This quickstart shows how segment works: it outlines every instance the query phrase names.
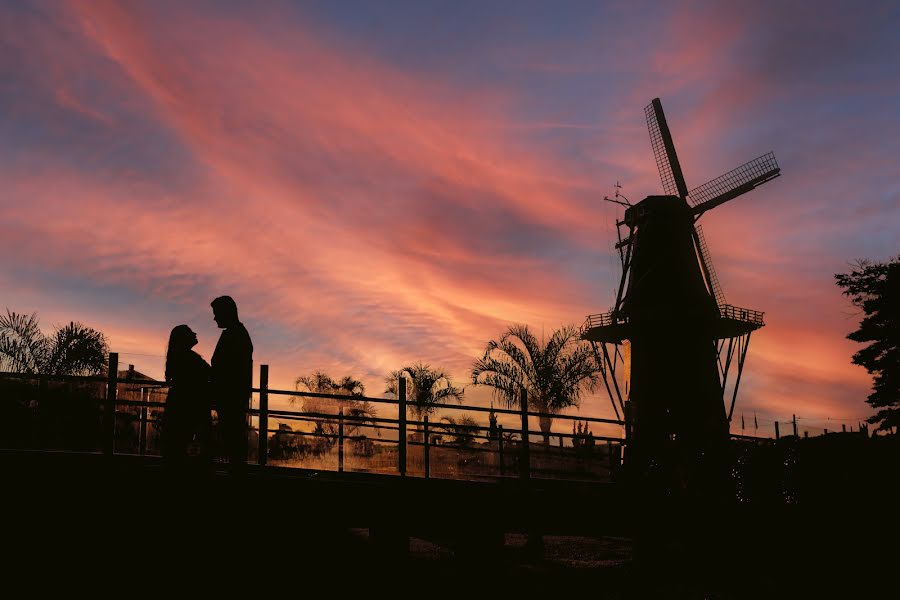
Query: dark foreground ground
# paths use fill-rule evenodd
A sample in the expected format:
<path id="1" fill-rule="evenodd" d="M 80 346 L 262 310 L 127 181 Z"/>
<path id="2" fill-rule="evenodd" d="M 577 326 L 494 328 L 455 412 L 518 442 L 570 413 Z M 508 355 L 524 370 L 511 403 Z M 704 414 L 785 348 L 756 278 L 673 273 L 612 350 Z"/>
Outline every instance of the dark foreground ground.
<path id="1" fill-rule="evenodd" d="M 517 492 L 490 495 L 477 488 L 470 496 L 454 487 L 433 495 L 416 485 L 387 488 L 364 478 L 345 488 L 314 475 L 286 480 L 256 475 L 173 478 L 124 463 L 89 460 L 99 468 L 73 457 L 0 455 L 3 554 L 0 575 L 7 597 L 161 596 L 184 597 L 238 596 L 413 597 L 564 597 L 574 593 L 599 598 L 897 598 L 897 495 L 888 492 L 894 473 L 884 474 L 885 486 L 861 488 L 839 484 L 816 495 L 821 501 L 792 506 L 664 507 L 651 503 L 637 507 L 616 496 L 593 496 L 576 490 L 530 495 Z M 528 528 L 535 523 L 557 530 L 541 534 L 543 549 L 529 543 Z M 541 515 L 574 516 L 549 519 Z"/>

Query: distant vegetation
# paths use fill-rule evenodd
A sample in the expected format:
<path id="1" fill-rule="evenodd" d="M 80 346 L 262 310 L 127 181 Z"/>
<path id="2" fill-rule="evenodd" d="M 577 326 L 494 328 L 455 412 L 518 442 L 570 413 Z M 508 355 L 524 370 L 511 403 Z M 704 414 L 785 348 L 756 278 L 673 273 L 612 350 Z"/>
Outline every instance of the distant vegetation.
<path id="1" fill-rule="evenodd" d="M 847 336 L 850 340 L 867 345 L 853 355 L 852 362 L 863 367 L 873 376 L 873 387 L 867 401 L 878 412 L 867 420 L 882 430 L 890 430 L 900 425 L 900 256 L 884 263 L 876 263 L 865 260 L 858 261 L 850 272 L 835 275 L 837 284 L 863 314 L 858 329 Z"/>
<path id="2" fill-rule="evenodd" d="M 365 395 L 365 384 L 347 375 L 338 381 L 321 371 L 317 370 L 310 374 L 297 377 L 295 381 L 295 390 L 315 393 L 344 396 L 348 399 L 339 399 L 312 397 L 303 397 L 303 411 L 307 413 L 337 415 L 341 409 L 344 415 L 344 435 L 350 438 L 357 437 L 360 428 L 366 424 L 374 424 L 373 418 L 375 414 L 374 408 L 369 402 L 357 399 Z M 335 444 L 339 429 L 338 419 L 323 418 L 316 421 L 315 432 L 322 436 L 326 450 Z"/>

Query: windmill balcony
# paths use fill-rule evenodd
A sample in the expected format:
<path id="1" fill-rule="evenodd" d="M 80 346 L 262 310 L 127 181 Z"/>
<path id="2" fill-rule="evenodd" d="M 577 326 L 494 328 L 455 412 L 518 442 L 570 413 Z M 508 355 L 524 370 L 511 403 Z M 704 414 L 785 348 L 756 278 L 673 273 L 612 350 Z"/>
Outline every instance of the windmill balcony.
<path id="1" fill-rule="evenodd" d="M 764 326 L 763 312 L 726 304 L 718 306 L 720 319 L 716 322 L 713 332 L 715 339 L 723 339 L 741 336 Z M 589 315 L 580 328 L 581 338 L 585 340 L 610 343 L 619 343 L 628 338 L 628 318 L 623 315 L 610 312 Z"/>
<path id="2" fill-rule="evenodd" d="M 728 319 L 745 323 L 756 326 L 755 328 L 764 326 L 763 316 L 763 312 L 745 308 L 738 307 L 726 304 L 719 306 L 720 317 L 724 319 Z"/>
<path id="3" fill-rule="evenodd" d="M 580 332 L 581 338 L 585 340 L 616 343 L 620 343 L 627 338 L 627 329 L 628 319 L 620 314 L 614 314 L 613 310 L 606 313 L 589 315 L 581 327 Z"/>

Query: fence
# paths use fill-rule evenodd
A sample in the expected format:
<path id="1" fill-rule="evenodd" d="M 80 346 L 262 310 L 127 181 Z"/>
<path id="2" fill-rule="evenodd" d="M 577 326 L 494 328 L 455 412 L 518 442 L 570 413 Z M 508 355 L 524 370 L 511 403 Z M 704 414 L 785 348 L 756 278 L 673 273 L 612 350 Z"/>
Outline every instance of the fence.
<path id="1" fill-rule="evenodd" d="M 405 378 L 399 380 L 398 399 L 353 396 L 270 389 L 268 365 L 259 366 L 259 386 L 253 388 L 248 413 L 250 458 L 261 465 L 282 464 L 340 471 L 359 470 L 429 478 L 536 477 L 601 480 L 613 478 L 622 462 L 622 435 L 594 435 L 587 425 L 603 424 L 621 432 L 623 421 L 600 418 L 530 412 L 524 390 L 518 410 L 459 405 L 440 405 L 440 412 L 492 413 L 507 423 L 484 426 L 469 418 L 432 420 L 433 415 L 414 413 L 418 407 L 407 399 Z M 110 353 L 108 377 L 56 377 L 7 373 L 1 379 L 8 389 L 12 380 L 22 383 L 15 392 L 32 418 L 2 418 L 5 424 L 30 422 L 18 444 L 69 450 L 101 451 L 107 454 L 158 454 L 167 387 L 164 382 L 120 376 L 117 353 Z M 66 414 L 43 410 L 51 395 L 67 396 L 56 405 L 70 402 L 75 388 L 82 391 L 77 409 L 82 416 L 73 422 Z M 536 418 L 573 423 L 573 433 L 533 430 L 528 422 Z M 319 410 L 290 410 L 272 407 L 274 399 L 314 401 Z M 79 442 L 46 433 L 67 424 L 81 427 Z M 388 411 L 389 417 L 358 409 L 364 405 L 377 405 Z M 0 430 L 0 445 L 17 436 Z M 534 443 L 534 436 L 543 436 L 544 444 Z"/>
<path id="2" fill-rule="evenodd" d="M 784 438 L 805 438 L 816 437 L 836 433 L 857 433 L 868 437 L 870 433 L 865 417 L 860 417 L 853 419 L 838 419 L 814 417 L 807 417 L 792 415 L 790 419 L 783 420 L 760 418 L 754 415 L 750 417 L 741 415 L 733 420 L 731 424 L 732 437 L 741 438 L 776 441 Z"/>
<path id="3" fill-rule="evenodd" d="M 415 414 L 416 405 L 407 400 L 404 378 L 399 381 L 398 399 L 359 397 L 270 389 L 267 364 L 259 367 L 259 387 L 252 388 L 253 399 L 248 410 L 250 458 L 261 465 L 276 464 L 324 470 L 380 472 L 429 478 L 542 477 L 602 480 L 614 478 L 623 461 L 623 420 L 530 412 L 524 395 L 517 410 L 459 405 L 441 405 L 438 412 L 491 413 L 498 417 L 496 425 L 483 426 L 470 419 L 436 418 L 436 414 Z M 146 455 L 158 454 L 167 387 L 164 382 L 118 375 L 118 354 L 112 353 L 107 377 L 55 377 L 7 373 L 0 378 L 4 395 L 18 396 L 20 403 L 0 403 L 0 445 Z M 804 438 L 854 430 L 868 436 L 868 427 L 859 422 L 821 420 L 793 416 L 790 420 L 746 419 L 743 415 L 731 423 L 731 437 L 763 444 L 791 436 Z M 535 419 L 573 423 L 573 433 L 532 429 L 528 421 Z M 318 402 L 317 409 L 290 410 L 271 407 L 275 398 Z M 357 409 L 363 404 L 384 407 L 387 416 Z M 587 425 L 612 428 L 612 435 L 595 435 Z M 543 443 L 534 443 L 534 436 L 543 437 Z"/>

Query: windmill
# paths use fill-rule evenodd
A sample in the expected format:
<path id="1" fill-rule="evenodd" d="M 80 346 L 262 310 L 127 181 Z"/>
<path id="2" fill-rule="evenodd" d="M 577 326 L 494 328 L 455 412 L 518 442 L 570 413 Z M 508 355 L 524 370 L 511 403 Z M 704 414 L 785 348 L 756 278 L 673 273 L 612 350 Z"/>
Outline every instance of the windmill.
<path id="1" fill-rule="evenodd" d="M 763 326 L 763 312 L 727 305 L 698 220 L 706 212 L 745 193 L 781 174 L 773 153 L 767 153 L 692 190 L 688 190 L 659 98 L 645 108 L 650 140 L 665 194 L 649 196 L 633 205 L 617 192 L 613 202 L 625 205 L 624 219 L 617 222 L 618 249 L 622 271 L 614 307 L 609 312 L 587 316 L 580 335 L 593 345 L 611 403 L 617 415 L 627 413 L 628 463 L 640 472 L 666 464 L 683 472 L 720 451 L 727 437 L 752 332 Z M 630 386 L 619 377 L 625 354 L 630 354 Z M 725 394 L 730 370 L 735 363 L 737 371 L 729 399 Z"/>

